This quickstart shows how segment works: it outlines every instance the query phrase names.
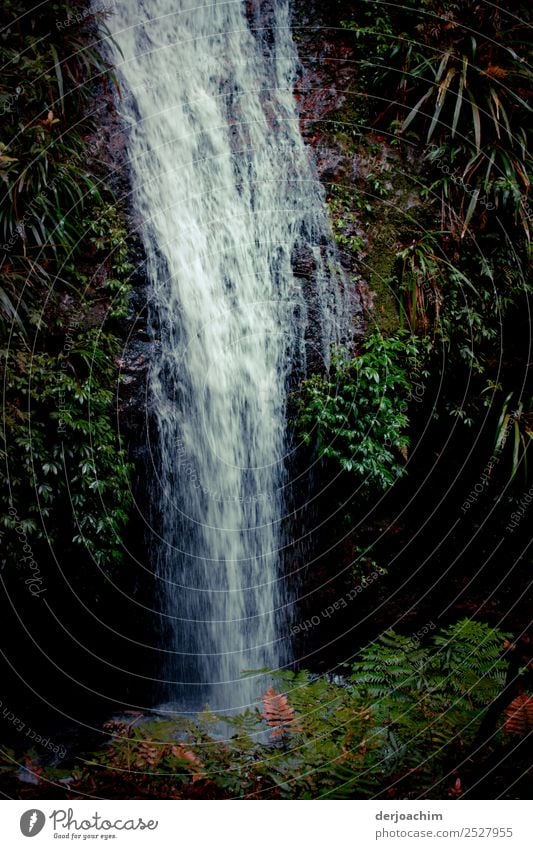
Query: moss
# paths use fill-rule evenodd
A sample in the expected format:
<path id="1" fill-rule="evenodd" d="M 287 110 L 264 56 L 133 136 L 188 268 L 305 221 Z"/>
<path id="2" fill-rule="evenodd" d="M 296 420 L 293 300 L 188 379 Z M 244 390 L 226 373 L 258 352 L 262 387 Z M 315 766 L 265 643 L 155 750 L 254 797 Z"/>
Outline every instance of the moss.
<path id="1" fill-rule="evenodd" d="M 395 273 L 397 245 L 396 232 L 390 226 L 382 229 L 372 246 L 365 261 L 366 267 L 366 276 L 371 290 L 374 296 L 370 319 L 384 335 L 389 335 L 397 331 L 400 326 L 400 317 L 395 286 L 396 278 Z"/>
<path id="2" fill-rule="evenodd" d="M 345 264 L 352 268 L 370 291 L 370 296 L 365 298 L 368 322 L 386 335 L 394 333 L 402 325 L 398 270 L 398 252 L 412 241 L 414 235 L 423 232 L 433 224 L 433 214 L 419 198 L 416 172 L 411 163 L 404 162 L 397 151 L 382 143 L 379 147 L 370 137 L 365 144 L 352 144 L 349 152 L 356 178 L 329 186 L 329 209 L 336 240 L 345 253 L 351 254 L 351 261 Z"/>
<path id="3" fill-rule="evenodd" d="M 344 153 L 349 153 L 353 150 L 354 144 L 364 144 L 366 140 L 367 107 L 364 95 L 356 90 L 348 90 L 346 94 L 346 100 L 337 110 L 330 115 L 329 119 L 320 122 L 320 129 L 330 140 L 341 148 Z"/>

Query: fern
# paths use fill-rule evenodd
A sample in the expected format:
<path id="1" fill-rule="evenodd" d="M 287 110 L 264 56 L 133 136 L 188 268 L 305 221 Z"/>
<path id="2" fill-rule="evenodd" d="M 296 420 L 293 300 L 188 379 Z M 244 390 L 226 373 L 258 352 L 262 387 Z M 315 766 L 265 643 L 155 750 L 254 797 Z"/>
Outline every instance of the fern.
<path id="1" fill-rule="evenodd" d="M 506 665 L 501 656 L 506 635 L 484 623 L 467 619 L 463 619 L 436 635 L 433 641 L 437 651 L 433 659 L 434 666 L 445 675 L 446 688 L 452 693 L 467 696 L 473 705 L 483 705 L 495 698 L 504 686 Z"/>
<path id="2" fill-rule="evenodd" d="M 131 722 L 115 721 L 106 725 L 113 742 L 105 751 L 85 759 L 85 768 L 74 775 L 68 789 L 72 794 L 101 794 L 121 781 L 124 792 L 154 798 L 273 798 L 277 799 L 428 798 L 458 797 L 468 791 L 468 764 L 473 756 L 473 743 L 484 712 L 502 683 L 503 664 L 499 657 L 504 635 L 484 624 L 466 619 L 442 630 L 425 647 L 390 630 L 360 652 L 349 679 L 341 681 L 304 672 L 277 674 L 281 686 L 267 689 L 259 709 L 223 719 L 234 735 L 222 742 L 216 732 L 221 718 L 204 711 L 196 720 L 142 721 L 136 714 Z M 506 709 L 505 728 L 508 733 L 524 735 L 533 728 L 533 696 L 521 695 Z M 270 731 L 269 740 L 262 731 L 265 722 Z M 467 685 L 460 683 L 463 672 L 469 677 Z"/>
<path id="3" fill-rule="evenodd" d="M 302 730 L 296 724 L 294 710 L 290 705 L 286 695 L 282 694 L 277 694 L 271 685 L 263 696 L 263 712 L 262 717 L 272 729 L 271 736 L 273 739 L 281 737 L 284 733 Z"/>
<path id="4" fill-rule="evenodd" d="M 533 731 L 533 696 L 522 693 L 515 698 L 506 709 L 505 714 L 505 730 L 509 733 L 523 736 Z"/>
<path id="5" fill-rule="evenodd" d="M 388 631 L 379 638 L 379 642 L 368 646 L 361 654 L 361 658 L 353 666 L 352 682 L 362 694 L 378 698 L 386 696 L 395 701 L 403 701 L 407 691 L 420 689 L 426 682 L 424 671 L 428 661 L 427 650 L 416 647 L 410 638 Z"/>

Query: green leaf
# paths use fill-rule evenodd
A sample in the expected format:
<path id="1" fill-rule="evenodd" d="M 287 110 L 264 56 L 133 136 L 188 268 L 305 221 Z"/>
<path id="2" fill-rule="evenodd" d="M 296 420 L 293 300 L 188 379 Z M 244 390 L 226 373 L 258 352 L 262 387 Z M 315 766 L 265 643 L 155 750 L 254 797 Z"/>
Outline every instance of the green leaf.
<path id="1" fill-rule="evenodd" d="M 463 101 L 463 91 L 465 87 L 468 63 L 468 57 L 464 56 L 462 70 L 459 81 L 459 85 L 451 128 L 451 138 L 454 138 L 456 131 L 459 118 Z"/>
<path id="2" fill-rule="evenodd" d="M 471 103 L 476 149 L 479 154 L 481 147 L 481 121 L 479 108 L 471 91 L 467 91 L 467 93 Z"/>
<path id="3" fill-rule="evenodd" d="M 403 122 L 402 127 L 402 132 L 404 132 L 413 121 L 418 113 L 421 107 L 429 98 L 433 92 L 433 88 L 430 88 L 428 91 L 418 102 L 412 109 L 407 117 Z"/>

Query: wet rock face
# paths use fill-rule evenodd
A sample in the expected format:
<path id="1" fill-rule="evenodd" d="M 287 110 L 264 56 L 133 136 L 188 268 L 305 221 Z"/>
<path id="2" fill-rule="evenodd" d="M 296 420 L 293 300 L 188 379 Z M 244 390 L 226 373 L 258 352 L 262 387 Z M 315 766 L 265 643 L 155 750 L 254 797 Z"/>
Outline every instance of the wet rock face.
<path id="1" fill-rule="evenodd" d="M 301 132 L 306 142 L 312 149 L 318 176 L 325 188 L 328 201 L 333 185 L 347 185 L 353 182 L 358 154 L 350 147 L 336 139 L 335 128 L 344 107 L 349 106 L 358 82 L 358 73 L 353 48 L 353 34 L 342 27 L 340 22 L 355 15 L 351 4 L 343 0 L 332 0 L 326 4 L 305 0 L 295 0 L 293 8 L 293 34 L 300 61 L 299 74 L 295 84 L 295 95 L 299 108 Z M 355 343 L 364 334 L 363 308 L 368 298 L 367 287 L 358 273 L 358 256 L 349 248 L 339 245 L 338 257 L 341 265 L 350 280 L 349 294 L 353 318 Z"/>
<path id="2" fill-rule="evenodd" d="M 295 92 L 300 108 L 302 132 L 314 147 L 322 142 L 319 124 L 329 118 L 342 107 L 357 77 L 352 45 L 353 35 L 341 27 L 341 18 L 351 16 L 344 3 L 342 10 L 333 8 L 329 3 L 322 9 L 318 3 L 307 3 L 302 0 L 296 0 L 293 15 L 293 32 L 301 64 L 300 76 L 296 83 Z"/>
<path id="3" fill-rule="evenodd" d="M 117 390 L 117 413 L 120 431 L 124 436 L 134 457 L 141 457 L 146 449 L 146 436 L 149 424 L 148 415 L 150 407 L 148 385 L 149 367 L 156 343 L 148 332 L 145 305 L 140 305 L 140 309 L 136 309 L 136 303 L 142 299 L 138 290 L 132 299 L 130 315 L 130 323 L 127 336 L 124 340 L 124 346 L 117 363 L 120 375 Z"/>
<path id="4" fill-rule="evenodd" d="M 347 0 L 293 0 L 293 33 L 300 61 L 300 71 L 294 88 L 299 108 L 302 134 L 313 151 L 318 175 L 325 188 L 333 228 L 338 246 L 338 257 L 347 277 L 352 295 L 356 343 L 366 334 L 365 324 L 375 323 L 385 332 L 390 332 L 398 326 L 398 312 L 392 284 L 395 278 L 397 253 L 404 246 L 405 230 L 412 231 L 412 221 L 422 217 L 424 210 L 413 175 L 418 166 L 407 144 L 400 148 L 368 126 L 365 90 L 362 86 L 354 32 L 342 26 L 343 21 L 358 21 L 361 5 Z"/>
<path id="5" fill-rule="evenodd" d="M 112 189 L 116 198 L 127 204 L 131 188 L 129 178 L 129 169 L 127 155 L 127 130 L 123 121 L 117 111 L 117 104 L 115 100 L 115 95 L 110 89 L 108 84 L 101 84 L 96 94 L 96 105 L 92 110 L 92 116 L 95 120 L 96 128 L 94 134 L 88 139 L 90 146 L 97 150 L 96 157 L 104 164 L 106 171 L 105 181 Z"/>
<path id="6" fill-rule="evenodd" d="M 262 32 L 263 34 L 267 33 L 273 19 L 275 5 L 274 0 L 246 0 L 245 6 L 247 18 L 250 24 L 251 29 L 259 34 Z"/>
<path id="7" fill-rule="evenodd" d="M 153 343 L 149 340 L 138 339 L 132 340 L 124 351 L 118 363 L 120 370 L 120 381 L 118 399 L 118 412 L 120 431 L 129 445 L 132 457 L 137 458 L 142 457 L 146 449 L 145 440 L 140 438 L 143 432 L 147 432 L 149 424 L 147 420 L 147 381 L 149 364 L 153 351 Z"/>
<path id="8" fill-rule="evenodd" d="M 347 158 L 334 146 L 330 144 L 319 135 L 313 145 L 315 152 L 315 159 L 317 171 L 320 178 L 324 183 L 329 183 L 334 182 L 340 179 L 344 176 L 347 163 Z"/>
<path id="9" fill-rule="evenodd" d="M 296 95 L 300 108 L 302 133 L 313 141 L 316 125 L 327 118 L 345 103 L 348 91 L 354 80 L 355 70 L 351 46 L 346 43 L 346 33 L 342 32 L 337 37 L 328 29 L 311 30 L 302 28 L 295 31 L 301 64 L 301 74 L 296 86 Z"/>

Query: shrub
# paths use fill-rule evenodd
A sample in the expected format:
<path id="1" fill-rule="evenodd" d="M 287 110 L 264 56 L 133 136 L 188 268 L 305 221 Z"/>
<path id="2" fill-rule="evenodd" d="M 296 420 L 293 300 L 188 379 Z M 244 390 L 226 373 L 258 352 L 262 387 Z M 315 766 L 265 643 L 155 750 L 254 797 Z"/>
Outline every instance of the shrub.
<path id="1" fill-rule="evenodd" d="M 344 471 L 355 473 L 360 481 L 361 492 L 385 490 L 405 473 L 404 462 L 409 444 L 407 408 L 414 375 L 418 370 L 422 342 L 404 332 L 385 338 L 379 332 L 368 336 L 359 355 L 352 359 L 347 359 L 340 354 L 334 358 L 330 373 L 326 375 L 314 375 L 304 382 L 299 400 L 299 425 L 304 443 L 316 446 L 320 456 L 333 461 Z"/>

